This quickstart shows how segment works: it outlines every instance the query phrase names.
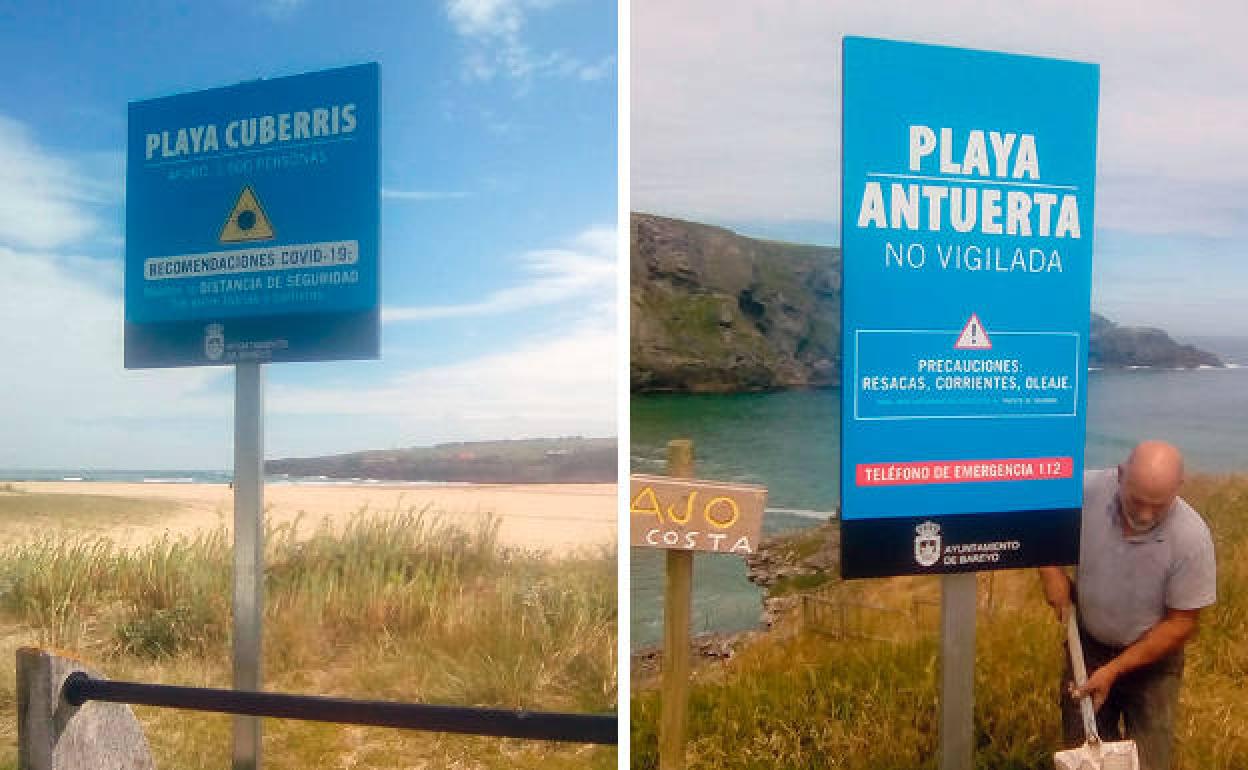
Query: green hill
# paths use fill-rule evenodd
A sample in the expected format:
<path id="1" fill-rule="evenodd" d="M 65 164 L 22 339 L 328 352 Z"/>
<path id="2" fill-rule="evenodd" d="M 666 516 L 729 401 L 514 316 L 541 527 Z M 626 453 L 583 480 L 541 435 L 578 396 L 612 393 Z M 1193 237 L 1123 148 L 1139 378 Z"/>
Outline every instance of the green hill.
<path id="1" fill-rule="evenodd" d="M 265 462 L 265 473 L 330 478 L 491 483 L 610 483 L 616 480 L 616 438 L 561 438 L 452 443 L 392 450 L 373 450 L 321 457 L 276 459 Z"/>

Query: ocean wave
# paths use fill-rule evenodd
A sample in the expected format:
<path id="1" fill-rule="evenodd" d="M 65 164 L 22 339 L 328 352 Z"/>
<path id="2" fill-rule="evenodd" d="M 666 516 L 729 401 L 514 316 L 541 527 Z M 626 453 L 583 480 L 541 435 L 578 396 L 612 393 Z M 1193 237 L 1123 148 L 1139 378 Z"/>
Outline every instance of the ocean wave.
<path id="1" fill-rule="evenodd" d="M 765 507 L 765 513 L 774 513 L 790 515 L 814 519 L 821 519 L 838 518 L 838 510 L 824 511 L 805 509 L 770 507 Z"/>
<path id="2" fill-rule="evenodd" d="M 450 481 L 411 480 L 365 479 L 332 479 L 328 477 L 308 477 L 304 478 L 291 478 L 278 481 L 270 481 L 269 484 L 308 487 L 327 487 L 373 485 L 384 485 L 390 487 L 430 488 L 459 487 L 469 487 L 478 485 L 478 482 Z"/>

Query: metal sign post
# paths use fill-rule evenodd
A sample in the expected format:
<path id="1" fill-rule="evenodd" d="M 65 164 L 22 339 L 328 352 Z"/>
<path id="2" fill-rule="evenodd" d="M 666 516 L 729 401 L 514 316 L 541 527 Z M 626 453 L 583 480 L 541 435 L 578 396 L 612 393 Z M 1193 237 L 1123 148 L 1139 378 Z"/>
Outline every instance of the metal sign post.
<path id="1" fill-rule="evenodd" d="M 943 574 L 940 750 L 942 770 L 970 770 L 972 757 L 975 612 L 977 571 L 1072 564 L 1078 556 L 1085 434 L 1099 72 L 1095 64 L 849 36 L 843 40 L 842 185 L 841 571 L 844 578 Z"/>
<path id="2" fill-rule="evenodd" d="M 261 690 L 261 632 L 264 601 L 263 585 L 264 565 L 263 478 L 263 371 L 259 363 L 247 362 L 236 365 L 235 410 L 234 515 L 233 653 L 233 687 L 238 690 L 257 691 Z M 261 763 L 261 720 L 253 716 L 235 716 L 233 726 L 232 770 L 258 770 Z"/>
<path id="3" fill-rule="evenodd" d="M 968 770 L 972 769 L 975 641 L 976 619 L 976 573 L 945 574 L 942 578 L 941 634 L 940 759 L 940 770 Z"/>
<path id="4" fill-rule="evenodd" d="M 379 147 L 380 85 L 378 64 L 369 63 L 133 102 L 129 105 L 126 202 L 125 367 L 138 369 L 195 366 L 236 367 L 234 489 L 233 683 L 236 690 L 261 691 L 263 591 L 263 363 L 380 358 L 380 216 Z M 258 717 L 236 716 L 232 757 L 234 770 L 258 770 L 261 764 L 261 729 Z"/>

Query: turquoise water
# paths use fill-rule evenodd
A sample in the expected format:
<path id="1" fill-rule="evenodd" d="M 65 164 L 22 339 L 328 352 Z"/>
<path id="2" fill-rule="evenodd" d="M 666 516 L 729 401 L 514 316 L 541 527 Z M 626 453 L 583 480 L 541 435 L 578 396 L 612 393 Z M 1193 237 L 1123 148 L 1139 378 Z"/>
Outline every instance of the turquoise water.
<path id="1" fill-rule="evenodd" d="M 183 470 L 101 469 L 67 468 L 53 469 L 18 469 L 0 468 L 0 482 L 43 481 L 64 481 L 144 483 L 202 483 L 225 484 L 232 480 L 232 472 L 224 470 L 187 469 Z"/>
<path id="2" fill-rule="evenodd" d="M 805 515 L 768 510 L 764 530 L 770 532 L 809 526 L 818 518 L 836 509 L 838 497 L 839 390 L 832 389 L 761 394 L 636 396 L 631 399 L 632 467 L 635 472 L 662 473 L 666 442 L 674 437 L 694 439 L 698 477 L 765 484 L 769 489 L 769 508 L 806 511 Z M 1241 341 L 1224 342 L 1213 349 L 1241 369 L 1180 371 L 1160 370 L 1092 371 L 1089 376 L 1086 460 L 1089 467 L 1104 467 L 1118 463 L 1133 444 L 1146 437 L 1169 440 L 1184 449 L 1190 469 L 1208 472 L 1248 471 L 1248 344 Z M 760 591 L 745 580 L 744 560 L 733 556 L 697 555 L 694 563 L 694 630 L 731 631 L 754 627 L 760 610 Z M 660 552 L 631 548 L 631 640 L 635 648 L 660 641 L 663 556 Z"/>

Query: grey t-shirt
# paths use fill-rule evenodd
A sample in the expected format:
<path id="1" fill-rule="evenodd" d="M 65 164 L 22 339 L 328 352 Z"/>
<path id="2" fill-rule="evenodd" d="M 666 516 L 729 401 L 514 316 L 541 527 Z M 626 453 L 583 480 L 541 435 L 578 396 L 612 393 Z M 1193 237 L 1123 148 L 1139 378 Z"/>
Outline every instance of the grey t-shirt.
<path id="1" fill-rule="evenodd" d="M 1080 554 L 1076 575 L 1079 617 L 1085 630 L 1103 644 L 1121 647 L 1133 643 L 1163 618 L 1167 609 L 1197 609 L 1213 604 L 1216 597 L 1216 564 L 1212 539 L 1204 520 L 1183 499 L 1177 498 L 1159 525 L 1147 534 L 1125 536 L 1118 502 L 1118 471 L 1111 469 L 1085 472 Z"/>

